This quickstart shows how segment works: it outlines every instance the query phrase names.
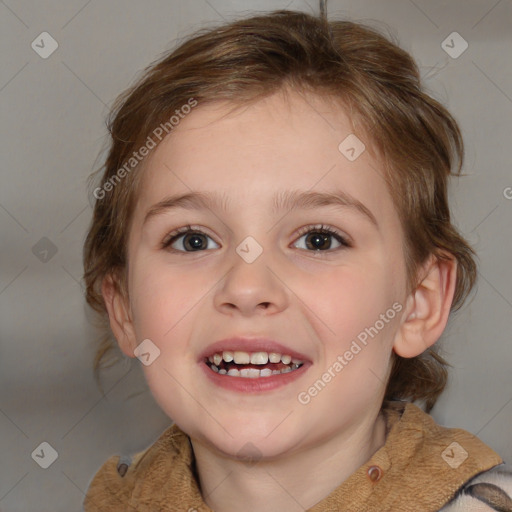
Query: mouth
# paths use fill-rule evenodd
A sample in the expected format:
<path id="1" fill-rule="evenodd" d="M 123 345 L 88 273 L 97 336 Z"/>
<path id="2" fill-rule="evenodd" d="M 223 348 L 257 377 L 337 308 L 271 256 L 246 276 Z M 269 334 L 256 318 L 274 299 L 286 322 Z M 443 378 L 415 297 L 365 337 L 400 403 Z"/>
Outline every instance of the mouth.
<path id="1" fill-rule="evenodd" d="M 210 356 L 205 358 L 204 362 L 212 371 L 219 374 L 233 377 L 250 378 L 255 379 L 260 378 L 264 378 L 296 371 L 304 365 L 304 361 L 299 359 L 294 358 L 290 355 L 273 352 L 268 353 L 263 351 L 254 352 L 236 351 L 227 351 L 217 352 Z"/>
<path id="2" fill-rule="evenodd" d="M 217 386 L 233 391 L 248 393 L 257 393 L 271 391 L 289 384 L 298 379 L 308 370 L 312 363 L 307 356 L 271 339 L 265 338 L 257 338 L 238 337 L 218 341 L 209 346 L 199 355 L 198 362 L 209 380 Z"/>

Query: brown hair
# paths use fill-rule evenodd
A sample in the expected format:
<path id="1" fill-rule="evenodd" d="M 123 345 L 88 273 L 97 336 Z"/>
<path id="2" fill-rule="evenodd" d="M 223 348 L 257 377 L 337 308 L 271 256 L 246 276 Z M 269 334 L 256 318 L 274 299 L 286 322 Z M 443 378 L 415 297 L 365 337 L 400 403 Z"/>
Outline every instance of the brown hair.
<path id="1" fill-rule="evenodd" d="M 100 187 L 115 179 L 119 170 L 147 140 L 157 127 L 168 121 L 174 113 L 193 99 L 200 105 L 226 100 L 235 105 L 244 105 L 290 87 L 294 90 L 323 95 L 344 105 L 359 137 L 370 142 L 382 161 L 386 181 L 404 230 L 404 251 L 409 292 L 416 288 L 420 268 L 430 255 L 440 258 L 454 258 L 457 262 L 457 281 L 452 311 L 460 307 L 473 287 L 476 277 L 475 253 L 451 223 L 447 194 L 447 182 L 451 173 L 460 174 L 463 158 L 463 141 L 458 125 L 448 111 L 422 89 L 418 68 L 410 55 L 373 28 L 349 21 L 327 21 L 325 15 L 316 17 L 300 12 L 281 10 L 198 31 L 173 51 L 148 67 L 139 81 L 116 100 L 108 121 L 111 143 L 101 180 Z M 84 245 L 84 274 L 87 303 L 106 319 L 106 310 L 101 293 L 101 282 L 106 275 L 113 274 L 119 291 L 127 296 L 125 276 L 126 243 L 136 198 L 136 189 L 142 173 L 138 164 L 114 185 L 105 196 L 95 201 L 93 219 Z M 432 347 L 417 357 L 406 359 L 393 354 L 394 361 L 385 397 L 412 400 L 424 400 L 427 410 L 431 409 L 447 382 L 446 363 Z M 101 364 L 117 345 L 109 334 L 101 341 L 94 363 L 96 379 Z"/>

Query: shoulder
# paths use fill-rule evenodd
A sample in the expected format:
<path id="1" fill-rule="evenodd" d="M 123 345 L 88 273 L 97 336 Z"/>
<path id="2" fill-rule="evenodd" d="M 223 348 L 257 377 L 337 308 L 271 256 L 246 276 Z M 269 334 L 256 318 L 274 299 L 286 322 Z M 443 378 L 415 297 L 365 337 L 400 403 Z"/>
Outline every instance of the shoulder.
<path id="1" fill-rule="evenodd" d="M 119 470 L 121 457 L 117 456 L 111 456 L 99 469 L 94 476 L 88 487 L 83 505 L 85 512 L 95 512 L 105 510 L 120 511 L 130 498 L 131 490 L 122 480 L 123 476 Z M 126 462 L 126 457 L 122 459 Z"/>
<path id="2" fill-rule="evenodd" d="M 512 490 L 507 490 L 510 486 L 511 475 L 510 468 L 504 465 L 501 457 L 475 435 L 462 429 L 449 427 L 438 424 L 433 417 L 414 404 L 391 404 L 387 412 L 391 427 L 385 445 L 391 463 L 388 472 L 395 471 L 390 493 L 403 510 L 433 510 L 445 512 L 512 512 L 512 508 L 499 508 L 501 500 L 506 504 L 512 494 Z M 410 493 L 404 498 L 403 489 L 409 489 Z M 498 508 L 491 508 L 495 504 Z"/>
<path id="3" fill-rule="evenodd" d="M 512 512 L 512 466 L 508 464 L 500 464 L 484 472 L 469 480 L 459 491 L 453 500 L 439 512 Z"/>
<path id="4" fill-rule="evenodd" d="M 172 460 L 179 455 L 180 444 L 183 444 L 183 434 L 174 424 L 165 431 L 156 442 L 147 448 L 132 455 L 115 455 L 108 458 L 93 477 L 88 488 L 84 502 L 84 512 L 94 512 L 108 510 L 114 512 L 124 512 L 131 503 L 133 494 L 136 487 L 147 478 L 151 478 L 151 471 L 155 465 L 162 467 L 162 459 Z"/>

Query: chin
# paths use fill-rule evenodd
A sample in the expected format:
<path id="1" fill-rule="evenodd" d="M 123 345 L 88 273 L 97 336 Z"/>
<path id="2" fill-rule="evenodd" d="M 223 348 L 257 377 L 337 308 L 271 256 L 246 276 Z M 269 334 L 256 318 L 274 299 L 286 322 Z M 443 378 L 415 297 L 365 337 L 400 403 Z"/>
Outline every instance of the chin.
<path id="1" fill-rule="evenodd" d="M 227 424 L 226 431 L 220 427 L 216 428 L 214 433 L 211 431 L 207 432 L 201 432 L 198 437 L 203 439 L 209 446 L 219 452 L 224 456 L 236 459 L 247 460 L 248 464 L 254 463 L 263 459 L 270 459 L 282 456 L 284 454 L 289 454 L 292 449 L 296 448 L 298 441 L 292 434 L 275 427 L 278 423 L 274 422 L 267 428 L 266 422 L 263 432 L 261 426 L 253 425 L 239 425 Z"/>
<path id="2" fill-rule="evenodd" d="M 250 466 L 262 461 L 269 461 L 283 456 L 284 454 L 289 455 L 292 445 L 288 439 L 285 446 L 282 439 L 268 440 L 270 439 L 251 439 L 250 436 L 245 435 L 234 439 L 228 437 L 217 441 L 211 441 L 214 448 L 224 456 L 244 462 Z"/>

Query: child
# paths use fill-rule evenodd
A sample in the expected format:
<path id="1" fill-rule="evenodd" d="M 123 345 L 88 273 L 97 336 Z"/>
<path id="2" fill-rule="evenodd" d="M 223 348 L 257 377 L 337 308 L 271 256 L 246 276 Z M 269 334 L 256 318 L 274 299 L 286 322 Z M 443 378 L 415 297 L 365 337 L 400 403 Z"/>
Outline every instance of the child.
<path id="1" fill-rule="evenodd" d="M 302 12 L 278 11 L 199 33 L 147 70 L 143 78 L 117 101 L 110 126 L 112 142 L 101 182 L 94 191 L 96 208 L 83 253 L 88 303 L 109 319 L 111 329 L 124 355 L 139 358 L 153 396 L 174 423 L 151 447 L 131 457 L 111 456 L 92 480 L 84 504 L 86 512 L 99 511 L 373 511 L 512 510 L 511 475 L 499 455 L 467 431 L 439 426 L 412 401 L 423 402 L 428 413 L 447 383 L 446 362 L 433 350 L 452 312 L 460 307 L 471 290 L 476 275 L 473 251 L 451 223 L 446 188 L 452 168 L 460 172 L 464 148 L 458 126 L 446 109 L 420 89 L 418 69 L 410 56 L 373 30 L 356 23 L 316 18 Z M 106 343 L 98 354 L 97 365 L 113 346 Z"/>

